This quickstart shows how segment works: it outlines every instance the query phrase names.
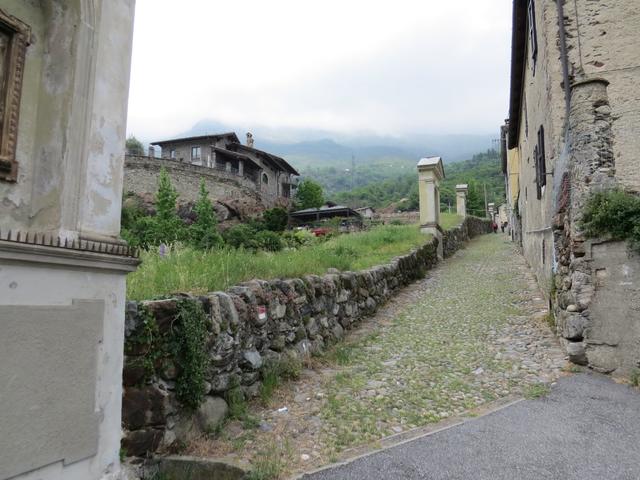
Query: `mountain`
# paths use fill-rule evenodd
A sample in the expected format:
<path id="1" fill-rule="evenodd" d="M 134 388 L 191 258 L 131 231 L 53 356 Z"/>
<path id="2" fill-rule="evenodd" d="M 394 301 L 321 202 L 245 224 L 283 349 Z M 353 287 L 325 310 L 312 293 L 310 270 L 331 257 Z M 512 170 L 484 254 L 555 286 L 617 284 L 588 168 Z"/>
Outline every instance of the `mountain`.
<path id="1" fill-rule="evenodd" d="M 376 170 L 365 169 L 361 172 L 356 172 L 356 177 L 362 177 L 355 188 L 351 188 L 347 179 L 332 176 L 331 169 L 325 169 L 310 177 L 322 184 L 330 200 L 353 207 L 372 206 L 378 208 L 385 207 L 393 203 L 400 203 L 404 209 L 416 209 L 418 205 L 418 186 L 417 171 L 402 173 L 396 169 L 395 174 L 381 179 Z M 484 153 L 473 155 L 471 159 L 445 166 L 445 178 L 440 184 L 441 208 L 455 208 L 455 184 L 469 183 L 469 203 L 468 208 L 474 215 L 481 215 L 484 210 L 484 189 L 486 188 L 488 202 L 499 204 L 504 202 L 505 189 L 500 160 L 496 150 L 489 150 Z M 400 202 L 403 198 L 409 201 Z"/>
<path id="2" fill-rule="evenodd" d="M 233 125 L 210 119 L 205 119 L 198 122 L 189 130 L 177 136 L 191 136 L 235 131 L 243 142 L 246 131 L 252 131 L 256 147 L 283 157 L 301 171 L 311 168 L 323 167 L 350 168 L 353 155 L 358 165 L 401 160 L 416 163 L 420 157 L 439 155 L 448 163 L 468 159 L 476 152 L 485 150 L 491 146 L 493 135 L 471 135 L 467 134 L 451 135 L 418 134 L 399 137 L 364 132 L 351 134 L 314 129 L 294 128 L 274 128 L 261 125 Z"/>

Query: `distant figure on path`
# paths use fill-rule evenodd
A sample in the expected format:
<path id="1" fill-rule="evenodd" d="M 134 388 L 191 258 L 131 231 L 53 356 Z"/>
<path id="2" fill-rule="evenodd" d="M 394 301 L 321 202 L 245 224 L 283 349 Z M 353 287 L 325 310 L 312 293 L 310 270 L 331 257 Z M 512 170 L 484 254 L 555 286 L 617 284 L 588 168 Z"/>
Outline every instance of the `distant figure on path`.
<path id="1" fill-rule="evenodd" d="M 492 226 L 494 234 L 495 233 L 497 233 L 498 226 L 496 222 L 494 221 L 496 220 L 492 221 Z"/>

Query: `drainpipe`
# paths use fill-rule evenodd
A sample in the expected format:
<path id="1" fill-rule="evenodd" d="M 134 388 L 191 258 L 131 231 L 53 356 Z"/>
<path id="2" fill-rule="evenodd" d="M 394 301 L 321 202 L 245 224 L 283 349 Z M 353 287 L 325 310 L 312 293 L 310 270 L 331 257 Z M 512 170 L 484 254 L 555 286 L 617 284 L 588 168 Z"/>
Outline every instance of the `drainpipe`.
<path id="1" fill-rule="evenodd" d="M 565 99 L 565 107 L 566 111 L 565 120 L 565 125 L 568 125 L 568 120 L 570 108 L 571 88 L 569 81 L 569 72 L 567 50 L 564 23 L 564 17 L 563 0 L 556 0 L 558 18 L 559 38 L 560 42 L 561 58 Z"/>
<path id="2" fill-rule="evenodd" d="M 553 203 L 553 210 L 550 219 L 554 216 L 558 209 L 558 203 L 559 193 L 562 187 L 562 182 L 565 175 L 569 170 L 569 122 L 571 103 L 571 88 L 569 76 L 569 62 L 567 50 L 567 43 L 564 22 L 564 0 L 556 0 L 557 13 L 558 19 L 559 42 L 561 56 L 560 58 L 562 70 L 565 101 L 565 113 L 562 145 L 554 166 L 553 183 L 553 193 L 555 201 Z M 552 272 L 556 274 L 558 267 L 558 260 L 556 254 L 555 235 L 552 235 Z M 549 298 L 550 308 L 553 299 Z"/>

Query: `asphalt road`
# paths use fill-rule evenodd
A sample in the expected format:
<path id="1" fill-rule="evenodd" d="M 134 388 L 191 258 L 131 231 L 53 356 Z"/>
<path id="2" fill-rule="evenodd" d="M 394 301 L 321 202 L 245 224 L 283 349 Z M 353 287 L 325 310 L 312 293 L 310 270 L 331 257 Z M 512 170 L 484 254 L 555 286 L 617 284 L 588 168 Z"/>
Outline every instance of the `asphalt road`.
<path id="1" fill-rule="evenodd" d="M 596 374 L 576 374 L 559 380 L 548 396 L 539 399 L 522 401 L 479 418 L 469 420 L 462 424 L 355 460 L 349 463 L 304 476 L 308 480 L 422 479 L 437 480 L 451 479 L 480 480 L 539 480 L 543 479 L 584 480 L 640 480 L 640 390 L 614 383 L 610 378 Z"/>

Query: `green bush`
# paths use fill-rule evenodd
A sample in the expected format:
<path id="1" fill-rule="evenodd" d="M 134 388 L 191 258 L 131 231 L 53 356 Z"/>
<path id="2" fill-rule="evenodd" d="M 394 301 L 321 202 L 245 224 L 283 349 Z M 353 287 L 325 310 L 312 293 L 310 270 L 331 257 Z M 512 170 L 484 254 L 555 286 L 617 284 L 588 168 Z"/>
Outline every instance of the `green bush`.
<path id="1" fill-rule="evenodd" d="M 178 216 L 176 210 L 177 193 L 173 187 L 166 171 L 161 168 L 156 197 L 156 216 L 145 216 L 139 208 L 127 205 L 123 209 L 121 214 L 123 224 L 122 235 L 131 245 L 146 248 L 162 244 L 170 244 L 187 239 L 188 231 Z"/>
<path id="2" fill-rule="evenodd" d="M 581 221 L 581 226 L 588 237 L 598 237 L 603 236 L 618 240 L 628 240 L 631 246 L 636 252 L 640 252 L 640 197 L 617 189 L 594 193 L 585 204 Z"/>
<path id="3" fill-rule="evenodd" d="M 270 251 L 274 252 L 282 250 L 284 246 L 283 241 L 277 233 L 271 231 L 265 230 L 256 233 L 254 238 L 256 247 L 263 250 Z"/>
<path id="4" fill-rule="evenodd" d="M 281 237 L 285 246 L 285 247 L 295 249 L 305 246 L 311 245 L 316 243 L 316 238 L 310 231 L 306 230 L 298 230 L 296 231 L 288 231 L 283 233 Z"/>
<path id="5" fill-rule="evenodd" d="M 201 179 L 200 186 L 199 197 L 194 207 L 194 210 L 197 216 L 196 221 L 189 228 L 189 235 L 191 244 L 196 248 L 205 249 L 218 248 L 222 246 L 224 242 L 217 230 L 217 221 L 212 204 L 208 197 L 208 192 L 205 187 L 204 179 Z"/>
<path id="6" fill-rule="evenodd" d="M 282 232 L 286 229 L 288 222 L 288 215 L 286 210 L 279 207 L 275 207 L 264 212 L 263 217 L 264 224 L 266 229 L 275 232 Z"/>
<path id="7" fill-rule="evenodd" d="M 235 248 L 245 248 L 252 249 L 256 248 L 256 244 L 255 237 L 257 233 L 256 229 L 254 227 L 247 224 L 238 224 L 228 229 L 224 234 L 225 241 L 231 246 Z"/>

